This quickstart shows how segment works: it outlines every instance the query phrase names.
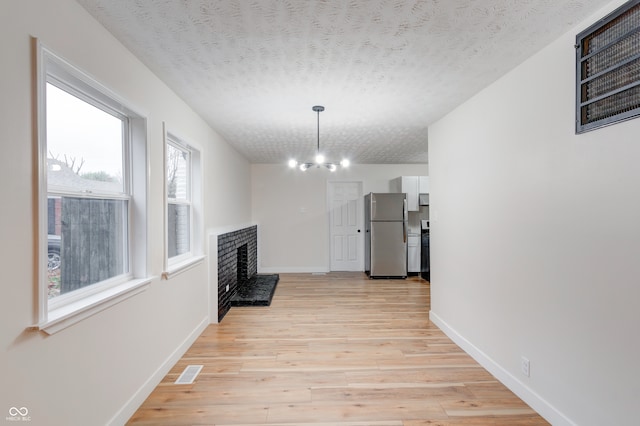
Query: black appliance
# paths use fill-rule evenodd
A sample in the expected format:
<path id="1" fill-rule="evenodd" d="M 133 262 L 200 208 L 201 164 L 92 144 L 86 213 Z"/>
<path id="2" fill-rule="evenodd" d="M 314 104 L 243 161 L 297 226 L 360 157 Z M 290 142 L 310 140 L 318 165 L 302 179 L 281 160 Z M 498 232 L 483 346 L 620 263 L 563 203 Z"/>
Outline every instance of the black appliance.
<path id="1" fill-rule="evenodd" d="M 430 282 L 430 266 L 429 243 L 430 233 L 429 224 L 429 220 L 422 220 L 421 223 L 421 277 L 426 280 Z"/>

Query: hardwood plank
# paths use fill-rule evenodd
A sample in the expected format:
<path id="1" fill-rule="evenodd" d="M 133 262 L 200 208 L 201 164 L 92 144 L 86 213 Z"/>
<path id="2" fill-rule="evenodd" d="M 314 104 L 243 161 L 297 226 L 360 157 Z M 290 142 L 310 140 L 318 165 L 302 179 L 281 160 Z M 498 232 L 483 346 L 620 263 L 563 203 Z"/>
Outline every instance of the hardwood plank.
<path id="1" fill-rule="evenodd" d="M 478 418 L 455 418 L 444 420 L 408 420 L 403 422 L 404 426 L 537 426 L 541 424 L 538 416 L 531 417 L 519 415 L 521 416 L 484 417 Z"/>
<path id="2" fill-rule="evenodd" d="M 469 399 L 453 401 L 444 401 L 440 404 L 449 417 L 476 417 L 480 416 L 529 415 L 536 414 L 533 410 L 517 398 L 491 399 L 484 400 L 475 398 Z"/>
<path id="3" fill-rule="evenodd" d="M 374 372 L 346 372 L 348 383 L 431 383 L 454 382 L 472 383 L 483 382 L 489 382 L 498 383 L 492 375 L 482 368 L 467 368 L 464 366 L 454 366 L 450 368 L 436 369 L 426 369 L 418 368 L 415 370 L 405 370 L 393 371 L 389 370 Z"/>
<path id="4" fill-rule="evenodd" d="M 268 409 L 268 405 L 252 404 L 242 404 L 238 405 L 228 404 L 213 404 L 196 407 L 188 406 L 150 407 L 142 406 L 129 421 L 128 424 L 142 425 L 146 426 L 167 425 L 176 426 L 199 425 L 215 425 L 220 423 L 235 424 L 249 423 L 256 424 L 265 424 L 267 420 Z"/>
<path id="5" fill-rule="evenodd" d="M 395 399 L 406 402 L 412 400 L 423 401 L 429 399 L 446 399 L 467 398 L 472 397 L 471 393 L 463 384 L 450 383 L 446 384 L 429 386 L 403 386 L 402 384 L 392 386 L 388 385 L 384 386 L 356 386 L 313 388 L 311 392 L 313 401 L 352 401 L 356 402 L 363 401 L 383 401 L 389 399 L 389 392 L 393 391 Z"/>
<path id="6" fill-rule="evenodd" d="M 365 422 L 357 421 L 341 421 L 337 422 L 333 421 L 328 423 L 324 422 L 302 423 L 296 422 L 294 426 L 404 426 L 402 421 L 393 421 L 363 421 Z M 292 423 L 265 423 L 261 426 L 292 426 Z M 250 424 L 236 424 L 230 425 L 218 424 L 215 426 L 255 426 L 255 422 Z"/>
<path id="7" fill-rule="evenodd" d="M 437 401 L 421 400 L 415 400 L 403 401 L 392 397 L 385 400 L 366 400 L 354 402 L 344 401 L 316 401 L 304 404 L 278 404 L 270 406 L 268 416 L 268 422 L 275 422 L 295 424 L 299 422 L 306 422 L 311 423 L 315 421 L 325 422 L 330 421 L 340 422 L 345 421 L 390 420 L 398 420 L 422 418 L 447 419 L 447 415 Z"/>
<path id="8" fill-rule="evenodd" d="M 128 422 L 132 425 L 301 426 L 394 426 L 547 425 L 545 421 L 457 346 L 429 321 L 429 283 L 415 276 L 406 280 L 369 280 L 363 273 L 333 273 L 325 275 L 282 274 L 271 307 L 233 307 L 220 324 L 209 326 L 176 364 Z M 172 383 L 188 364 L 200 364 L 205 367 L 192 385 L 176 385 Z"/>

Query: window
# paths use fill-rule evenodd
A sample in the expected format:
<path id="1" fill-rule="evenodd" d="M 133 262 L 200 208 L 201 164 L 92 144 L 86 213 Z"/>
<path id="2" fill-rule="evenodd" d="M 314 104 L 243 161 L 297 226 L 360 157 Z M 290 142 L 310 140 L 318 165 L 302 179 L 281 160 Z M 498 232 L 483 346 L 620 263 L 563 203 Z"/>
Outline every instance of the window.
<path id="1" fill-rule="evenodd" d="M 576 133 L 581 133 L 620 121 L 640 116 L 640 0 L 634 0 L 628 2 L 608 16 L 579 34 L 576 39 L 577 61 Z"/>
<path id="2" fill-rule="evenodd" d="M 191 251 L 191 211 L 191 185 L 190 180 L 191 158 L 189 150 L 179 145 L 174 139 L 170 137 L 166 147 L 167 202 L 168 206 L 167 217 L 167 244 L 168 258 L 170 259 L 187 254 Z"/>
<path id="3" fill-rule="evenodd" d="M 56 206 L 48 212 L 47 222 L 55 225 L 48 232 L 48 238 L 56 241 L 59 261 L 48 270 L 48 298 L 53 299 L 75 291 L 128 273 L 128 224 L 130 195 L 123 167 L 128 144 L 127 117 L 93 104 L 90 99 L 84 100 L 59 86 L 65 87 L 54 79 L 46 83 L 47 203 Z M 55 251 L 48 248 L 48 253 Z"/>
<path id="4" fill-rule="evenodd" d="M 167 279 L 169 274 L 202 259 L 200 246 L 201 242 L 200 234 L 201 230 L 199 215 L 201 199 L 200 194 L 200 152 L 180 138 L 170 133 L 165 133 L 166 146 L 165 157 L 166 217 L 166 271 L 164 275 Z"/>
<path id="5" fill-rule="evenodd" d="M 146 281 L 146 183 L 146 148 L 144 119 L 128 108 L 105 88 L 43 47 L 38 45 L 39 61 L 38 99 L 39 117 L 39 170 L 40 266 L 40 300 L 39 327 L 52 332 L 65 327 L 139 289 Z"/>

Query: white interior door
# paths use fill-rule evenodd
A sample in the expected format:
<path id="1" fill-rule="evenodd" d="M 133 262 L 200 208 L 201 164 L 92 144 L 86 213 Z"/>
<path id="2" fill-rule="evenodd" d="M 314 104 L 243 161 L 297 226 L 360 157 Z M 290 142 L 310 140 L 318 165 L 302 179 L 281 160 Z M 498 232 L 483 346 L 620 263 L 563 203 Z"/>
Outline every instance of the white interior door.
<path id="1" fill-rule="evenodd" d="M 364 267 L 363 261 L 364 241 L 363 237 L 362 214 L 363 202 L 361 182 L 329 182 L 328 188 L 330 228 L 330 247 L 331 271 L 362 271 Z"/>

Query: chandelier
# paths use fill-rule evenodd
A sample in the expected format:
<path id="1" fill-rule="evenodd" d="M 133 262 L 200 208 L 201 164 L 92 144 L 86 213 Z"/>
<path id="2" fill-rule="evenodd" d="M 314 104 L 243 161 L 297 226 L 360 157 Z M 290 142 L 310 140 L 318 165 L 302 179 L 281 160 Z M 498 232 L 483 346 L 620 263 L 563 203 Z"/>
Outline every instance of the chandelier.
<path id="1" fill-rule="evenodd" d="M 325 167 L 331 171 L 337 171 L 338 165 L 344 168 L 348 167 L 350 163 L 348 159 L 341 160 L 339 164 L 328 162 L 326 162 L 324 156 L 320 150 L 320 129 L 319 118 L 320 112 L 324 111 L 324 106 L 312 106 L 312 110 L 317 113 L 317 150 L 314 162 L 299 163 L 294 159 L 289 160 L 289 166 L 292 168 L 298 167 L 302 172 L 314 166 L 318 168 Z"/>

